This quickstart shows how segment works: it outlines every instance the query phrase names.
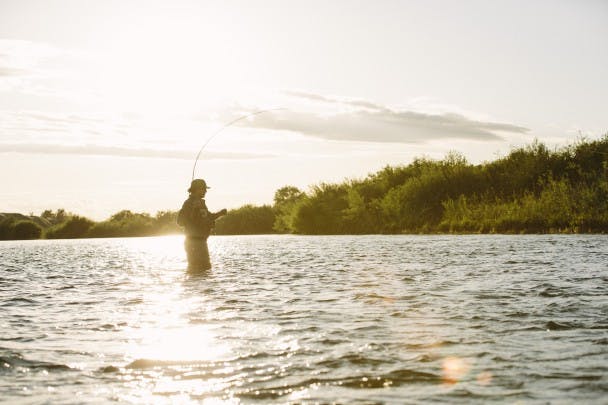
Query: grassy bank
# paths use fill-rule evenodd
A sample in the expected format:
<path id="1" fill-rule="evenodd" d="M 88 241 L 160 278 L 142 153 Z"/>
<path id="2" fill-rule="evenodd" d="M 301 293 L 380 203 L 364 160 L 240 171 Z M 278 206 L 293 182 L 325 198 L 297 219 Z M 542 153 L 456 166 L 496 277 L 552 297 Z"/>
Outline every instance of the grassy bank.
<path id="1" fill-rule="evenodd" d="M 276 191 L 273 205 L 257 206 L 247 205 L 231 211 L 216 222 L 215 234 L 249 234 L 272 233 L 321 234 L 464 233 L 608 233 L 608 135 L 596 141 L 583 141 L 559 150 L 551 151 L 541 143 L 535 142 L 525 147 L 514 149 L 505 157 L 478 165 L 469 164 L 463 156 L 453 153 L 440 160 L 421 158 L 402 166 L 389 166 L 360 180 L 348 180 L 341 183 L 314 185 L 307 193 L 289 185 Z M 43 212 L 40 217 L 6 214 L 0 217 L 0 239 L 151 236 L 180 232 L 175 221 L 176 212 L 164 211 L 154 215 L 122 211 L 100 223 L 60 210 Z"/>

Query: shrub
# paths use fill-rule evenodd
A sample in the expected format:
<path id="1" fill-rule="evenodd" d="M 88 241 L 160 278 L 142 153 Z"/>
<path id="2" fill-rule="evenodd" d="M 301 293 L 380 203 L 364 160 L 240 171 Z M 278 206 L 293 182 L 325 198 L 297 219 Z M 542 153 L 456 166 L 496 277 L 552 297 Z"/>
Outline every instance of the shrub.
<path id="1" fill-rule="evenodd" d="M 87 236 L 88 231 L 94 223 L 90 220 L 84 217 L 76 216 L 72 216 L 64 222 L 58 225 L 52 227 L 47 230 L 45 236 L 49 239 L 67 239 L 82 238 Z"/>
<path id="2" fill-rule="evenodd" d="M 267 205 L 261 206 L 246 205 L 235 210 L 230 210 L 227 214 L 216 221 L 215 232 L 217 234 L 223 235 L 267 234 L 274 233 L 273 228 L 275 221 L 275 215 L 272 207 Z"/>
<path id="3" fill-rule="evenodd" d="M 25 220 L 16 222 L 13 227 L 13 238 L 19 240 L 37 239 L 40 238 L 42 232 L 42 228 L 34 222 Z"/>

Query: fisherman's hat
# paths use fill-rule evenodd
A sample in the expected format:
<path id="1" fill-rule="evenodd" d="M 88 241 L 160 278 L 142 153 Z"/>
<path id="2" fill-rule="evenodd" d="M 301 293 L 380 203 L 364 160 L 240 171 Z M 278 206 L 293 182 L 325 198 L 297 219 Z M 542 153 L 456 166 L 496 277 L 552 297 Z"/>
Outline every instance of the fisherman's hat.
<path id="1" fill-rule="evenodd" d="M 207 189 L 211 188 L 207 186 L 206 182 L 202 179 L 195 179 L 193 180 L 192 180 L 190 188 L 189 187 L 188 192 L 192 192 L 193 190 L 199 188 Z"/>

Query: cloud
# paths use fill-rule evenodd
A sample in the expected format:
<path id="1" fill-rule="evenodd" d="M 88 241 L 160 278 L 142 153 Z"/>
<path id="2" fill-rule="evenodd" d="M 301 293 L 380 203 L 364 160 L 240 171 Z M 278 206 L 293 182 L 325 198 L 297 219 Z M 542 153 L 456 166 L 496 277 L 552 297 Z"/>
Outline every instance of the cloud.
<path id="1" fill-rule="evenodd" d="M 28 97 L 35 97 L 56 98 L 80 102 L 97 98 L 95 89 L 91 89 L 90 81 L 83 80 L 87 71 L 87 66 L 99 66 L 99 59 L 95 59 L 93 54 L 83 51 L 57 47 L 41 42 L 10 39 L 0 39 L 0 91 L 13 93 Z"/>
<path id="2" fill-rule="evenodd" d="M 146 127 L 147 121 L 137 120 L 118 114 L 89 114 L 55 113 L 35 111 L 0 111 L 0 153 L 88 155 L 127 157 L 179 159 L 193 160 L 200 147 L 198 143 L 193 145 L 183 138 L 178 138 L 160 128 Z M 203 155 L 205 159 L 257 159 L 274 157 L 273 155 L 243 151 L 237 152 L 205 151 Z M 158 129 L 164 136 L 154 134 Z"/>
<path id="3" fill-rule="evenodd" d="M 361 107 L 374 110 L 380 110 L 387 111 L 386 107 L 380 105 L 375 103 L 364 100 L 356 99 L 350 99 L 331 97 L 316 94 L 302 91 L 287 90 L 283 92 L 283 93 L 289 96 L 305 99 L 313 101 L 318 101 L 331 104 L 340 104 L 355 107 Z"/>
<path id="4" fill-rule="evenodd" d="M 83 145 L 65 145 L 22 143 L 0 143 L 0 153 L 49 154 L 113 156 L 118 157 L 157 158 L 189 160 L 194 161 L 196 151 L 188 150 L 179 150 L 144 148 L 134 148 L 111 146 L 89 144 Z M 263 154 L 236 153 L 218 152 L 205 152 L 200 159 L 218 159 L 227 160 L 256 159 L 274 157 L 273 155 Z"/>
<path id="5" fill-rule="evenodd" d="M 0 39 L 0 76 L 27 76 L 39 72 L 39 68 L 47 61 L 65 55 L 66 52 L 46 44 L 31 41 L 8 39 Z"/>
<path id="6" fill-rule="evenodd" d="M 17 68 L 4 66 L 0 66 L 0 77 L 9 77 L 24 76 L 29 72 L 25 69 Z"/>
<path id="7" fill-rule="evenodd" d="M 344 99 L 297 91 L 287 91 L 289 96 L 314 102 L 333 105 L 341 108 L 331 114 L 322 114 L 318 112 L 283 110 L 254 116 L 247 120 L 240 121 L 237 125 L 266 129 L 291 131 L 308 136 L 337 141 L 352 141 L 386 143 L 419 143 L 435 140 L 461 140 L 494 141 L 504 140 L 500 133 L 515 133 L 520 134 L 528 132 L 527 128 L 513 124 L 471 119 L 462 114 L 453 113 L 431 114 L 401 109 L 395 109 L 364 100 L 352 99 Z"/>
<path id="8" fill-rule="evenodd" d="M 23 142 L 27 140 L 40 141 L 58 144 L 98 141 L 110 136 L 120 136 L 125 129 L 125 122 L 108 115 L 92 114 L 76 114 L 22 110 L 0 110 L 0 138 L 5 142 Z"/>

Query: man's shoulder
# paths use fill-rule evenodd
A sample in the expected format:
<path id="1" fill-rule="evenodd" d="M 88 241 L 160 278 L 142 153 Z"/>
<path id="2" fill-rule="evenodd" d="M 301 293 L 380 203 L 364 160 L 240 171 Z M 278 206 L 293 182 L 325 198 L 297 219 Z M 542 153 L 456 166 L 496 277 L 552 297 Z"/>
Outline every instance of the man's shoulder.
<path id="1" fill-rule="evenodd" d="M 197 203 L 197 202 L 201 200 L 195 197 L 189 197 L 184 201 L 184 205 L 192 205 Z"/>
<path id="2" fill-rule="evenodd" d="M 194 197 L 189 197 L 191 198 L 186 199 L 183 204 L 184 207 L 195 208 L 206 208 L 206 205 L 204 199 L 202 199 Z"/>

